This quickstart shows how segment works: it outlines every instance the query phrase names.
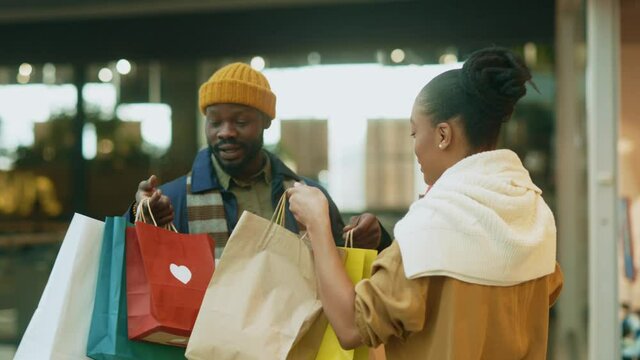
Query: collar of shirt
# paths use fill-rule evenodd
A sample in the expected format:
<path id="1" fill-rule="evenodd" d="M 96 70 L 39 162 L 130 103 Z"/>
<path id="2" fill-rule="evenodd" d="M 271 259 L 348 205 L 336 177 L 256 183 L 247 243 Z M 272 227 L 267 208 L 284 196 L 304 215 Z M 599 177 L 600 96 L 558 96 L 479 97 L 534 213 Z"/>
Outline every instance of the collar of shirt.
<path id="1" fill-rule="evenodd" d="M 245 187 L 249 187 L 253 184 L 258 181 L 263 181 L 267 184 L 270 184 L 272 180 L 272 174 L 271 161 L 269 156 L 265 152 L 265 163 L 261 170 L 253 176 L 247 181 L 244 181 L 234 178 L 223 170 L 221 166 L 215 156 L 211 153 L 211 160 L 213 164 L 217 177 L 220 184 L 225 190 L 229 190 L 233 180 L 233 182 L 236 186 Z"/>

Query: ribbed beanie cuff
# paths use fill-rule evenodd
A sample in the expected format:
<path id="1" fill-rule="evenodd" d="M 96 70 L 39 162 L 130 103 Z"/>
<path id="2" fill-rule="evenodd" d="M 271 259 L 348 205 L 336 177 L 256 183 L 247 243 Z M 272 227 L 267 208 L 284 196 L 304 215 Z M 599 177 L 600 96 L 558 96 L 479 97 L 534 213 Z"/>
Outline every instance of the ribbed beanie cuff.
<path id="1" fill-rule="evenodd" d="M 212 75 L 210 79 L 201 86 L 199 92 L 199 106 L 202 113 L 204 114 L 208 106 L 221 103 L 229 103 L 240 104 L 252 107 L 259 110 L 267 115 L 271 119 L 275 118 L 276 95 L 271 91 L 268 81 L 264 75 L 245 64 L 239 63 L 235 63 L 225 66 Z"/>

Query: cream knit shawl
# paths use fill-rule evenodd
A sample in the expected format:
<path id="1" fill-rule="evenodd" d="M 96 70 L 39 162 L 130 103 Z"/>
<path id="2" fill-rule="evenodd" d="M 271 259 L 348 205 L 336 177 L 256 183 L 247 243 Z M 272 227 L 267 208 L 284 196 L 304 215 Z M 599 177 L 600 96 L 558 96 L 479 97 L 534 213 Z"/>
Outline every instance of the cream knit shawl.
<path id="1" fill-rule="evenodd" d="M 440 177 L 423 198 L 414 202 L 405 216 L 395 227 L 395 236 L 400 248 L 406 275 L 410 279 L 428 276 L 446 276 L 470 283 L 499 286 L 510 286 L 544 276 L 554 271 L 556 254 L 556 228 L 553 214 L 541 196 L 541 190 L 533 184 L 528 172 L 515 153 L 509 150 L 496 150 L 472 155 L 460 161 L 449 169 Z"/>

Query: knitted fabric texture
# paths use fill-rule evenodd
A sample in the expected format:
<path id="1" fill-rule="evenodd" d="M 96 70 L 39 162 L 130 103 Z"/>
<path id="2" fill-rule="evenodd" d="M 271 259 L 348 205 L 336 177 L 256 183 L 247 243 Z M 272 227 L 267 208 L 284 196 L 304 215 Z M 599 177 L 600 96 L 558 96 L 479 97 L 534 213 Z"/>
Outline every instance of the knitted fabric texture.
<path id="1" fill-rule="evenodd" d="M 232 63 L 218 70 L 200 87 L 199 94 L 199 108 L 204 115 L 207 107 L 214 104 L 229 103 L 245 105 L 259 110 L 265 114 L 271 119 L 275 118 L 275 114 L 276 96 L 271 90 L 269 83 L 265 76 L 260 72 L 243 63 Z"/>
<path id="2" fill-rule="evenodd" d="M 509 150 L 497 150 L 472 155 L 460 161 L 446 171 L 435 183 L 423 198 L 413 203 L 404 218 L 395 227 L 395 236 L 401 251 L 406 276 L 411 279 L 427 276 L 446 276 L 470 283 L 498 286 L 509 286 L 535 279 L 553 273 L 555 267 L 556 249 L 556 228 L 553 214 L 541 196 L 541 190 L 533 184 L 529 175 L 516 154 Z"/>

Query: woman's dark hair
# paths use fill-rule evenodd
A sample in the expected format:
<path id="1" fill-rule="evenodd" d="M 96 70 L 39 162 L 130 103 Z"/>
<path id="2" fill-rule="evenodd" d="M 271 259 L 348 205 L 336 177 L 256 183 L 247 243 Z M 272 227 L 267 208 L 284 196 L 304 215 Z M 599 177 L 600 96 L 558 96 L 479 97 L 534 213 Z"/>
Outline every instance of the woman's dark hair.
<path id="1" fill-rule="evenodd" d="M 445 122 L 457 116 L 461 117 L 467 138 L 473 149 L 495 147 L 502 123 L 508 120 L 512 115 L 516 102 L 526 94 L 526 84 L 531 78 L 530 72 L 520 57 L 507 49 L 492 47 L 479 50 L 471 54 L 461 69 L 447 71 L 439 75 L 423 87 L 416 100 L 432 118 L 434 125 L 441 122 Z"/>

